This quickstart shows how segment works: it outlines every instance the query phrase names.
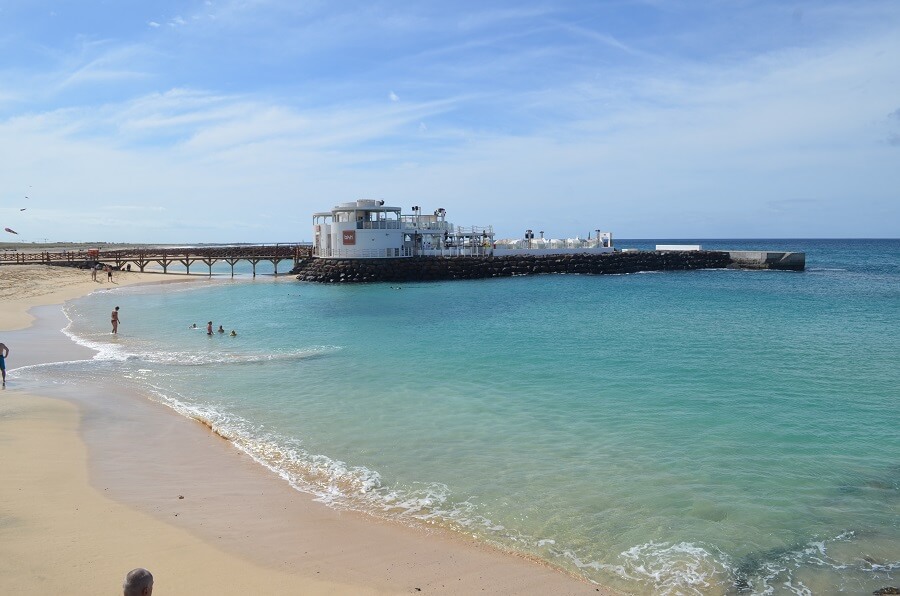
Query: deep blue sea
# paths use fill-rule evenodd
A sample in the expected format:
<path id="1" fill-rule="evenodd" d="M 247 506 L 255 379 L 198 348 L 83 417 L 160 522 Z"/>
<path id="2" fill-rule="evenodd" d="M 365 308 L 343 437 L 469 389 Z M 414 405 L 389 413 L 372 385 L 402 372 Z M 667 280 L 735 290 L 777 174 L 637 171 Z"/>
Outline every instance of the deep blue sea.
<path id="1" fill-rule="evenodd" d="M 652 248 L 657 243 L 698 243 L 708 248 L 804 251 L 808 259 L 805 273 L 721 270 L 600 276 L 551 275 L 470 281 L 358 285 L 314 285 L 283 277 L 220 277 L 211 282 L 125 288 L 80 299 L 66 305 L 71 337 L 101 351 L 95 360 L 19 372 L 20 376 L 51 374 L 68 382 L 83 376 L 111 375 L 190 416 L 200 417 L 293 485 L 332 506 L 357 509 L 406 522 L 443 525 L 510 549 L 528 553 L 596 582 L 636 594 L 862 594 L 900 583 L 900 240 L 684 240 L 616 241 L 619 248 Z M 123 323 L 118 337 L 109 334 L 109 311 L 119 304 Z M 209 319 L 237 336 L 204 333 Z"/>

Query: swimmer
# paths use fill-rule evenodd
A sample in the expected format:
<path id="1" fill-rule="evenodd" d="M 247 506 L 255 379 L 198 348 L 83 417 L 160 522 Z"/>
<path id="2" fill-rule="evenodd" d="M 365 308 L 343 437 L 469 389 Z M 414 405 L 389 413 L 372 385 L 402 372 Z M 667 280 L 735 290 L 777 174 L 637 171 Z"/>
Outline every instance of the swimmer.
<path id="1" fill-rule="evenodd" d="M 213 329 L 212 325 L 213 325 L 212 321 L 209 321 L 207 325 L 207 335 L 213 335 Z"/>
<path id="2" fill-rule="evenodd" d="M 234 330 L 232 330 L 230 334 L 231 337 L 236 337 L 237 335 L 236 331 Z"/>
<path id="3" fill-rule="evenodd" d="M 188 328 L 192 329 L 196 329 L 198 328 L 196 323 L 194 323 Z"/>
<path id="4" fill-rule="evenodd" d="M 222 325 L 220 325 L 217 331 L 219 333 L 225 333 L 225 331 Z"/>

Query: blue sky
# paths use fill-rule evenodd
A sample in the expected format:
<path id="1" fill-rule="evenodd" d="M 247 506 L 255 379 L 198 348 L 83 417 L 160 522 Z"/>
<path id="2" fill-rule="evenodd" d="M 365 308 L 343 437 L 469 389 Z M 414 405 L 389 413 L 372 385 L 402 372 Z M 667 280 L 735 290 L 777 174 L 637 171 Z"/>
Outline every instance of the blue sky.
<path id="1" fill-rule="evenodd" d="M 210 0 L 176 2 L 0 0 L 0 225 L 20 232 L 4 241 L 279 242 L 311 239 L 311 213 L 359 198 L 380 198 L 400 207 L 446 208 L 454 224 L 494 226 L 498 237 L 519 237 L 526 228 L 545 230 L 548 237 L 570 237 L 600 228 L 620 238 L 900 237 L 900 3 L 895 0 L 779 2 L 650 0 L 481 2 Z"/>

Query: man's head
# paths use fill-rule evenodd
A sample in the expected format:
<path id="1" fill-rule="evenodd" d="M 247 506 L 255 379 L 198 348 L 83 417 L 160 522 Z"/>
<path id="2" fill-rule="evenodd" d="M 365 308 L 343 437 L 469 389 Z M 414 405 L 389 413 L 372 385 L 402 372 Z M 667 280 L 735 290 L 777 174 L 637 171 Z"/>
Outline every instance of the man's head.
<path id="1" fill-rule="evenodd" d="M 135 568 L 127 574 L 123 583 L 123 596 L 151 596 L 153 587 L 153 576 L 149 571 L 143 568 Z"/>

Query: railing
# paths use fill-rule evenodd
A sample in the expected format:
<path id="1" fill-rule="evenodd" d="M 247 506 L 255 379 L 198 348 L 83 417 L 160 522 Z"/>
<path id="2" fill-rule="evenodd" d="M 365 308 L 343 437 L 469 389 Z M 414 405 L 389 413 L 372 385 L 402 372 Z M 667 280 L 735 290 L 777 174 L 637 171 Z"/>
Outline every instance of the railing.
<path id="1" fill-rule="evenodd" d="M 357 248 L 333 248 L 314 252 L 315 256 L 322 258 L 347 259 L 363 258 L 370 259 L 411 257 L 412 253 L 410 247 L 401 247 L 399 248 L 363 249 Z"/>
<path id="2" fill-rule="evenodd" d="M 446 232 L 453 233 L 453 224 L 448 221 L 421 221 L 417 223 L 414 218 L 412 220 L 404 218 L 403 223 L 403 229 L 413 232 L 417 230 L 433 230 L 441 232 Z"/>
<path id="3" fill-rule="evenodd" d="M 533 250 L 548 249 L 587 249 L 608 248 L 612 246 L 612 239 L 609 237 L 601 237 L 599 241 L 595 239 L 559 239 L 542 240 L 499 240 L 495 242 L 497 249 Z"/>
<path id="4" fill-rule="evenodd" d="M 456 230 L 458 234 L 463 235 L 478 235 L 493 236 L 493 230 L 492 226 L 487 226 L 483 227 L 479 226 L 473 226 L 467 227 L 461 226 L 457 226 Z"/>
<path id="5" fill-rule="evenodd" d="M 489 256 L 493 254 L 493 250 L 491 244 L 476 244 L 467 245 L 451 244 L 438 247 L 426 247 L 420 250 L 419 255 L 424 256 L 454 257 L 467 256 Z"/>
<path id="6" fill-rule="evenodd" d="M 270 261 L 275 265 L 276 274 L 279 261 L 291 260 L 295 262 L 311 255 L 311 246 L 303 244 L 275 244 L 273 245 L 227 245 L 196 247 L 134 247 L 126 249 L 93 249 L 69 251 L 65 250 L 32 252 L 20 251 L 0 253 L 0 264 L 38 264 L 79 266 L 84 267 L 98 263 L 114 265 L 117 269 L 134 264 L 142 273 L 150 263 L 161 265 L 163 272 L 168 272 L 168 267 L 175 263 L 181 263 L 189 273 L 192 264 L 199 261 L 207 266 L 212 275 L 212 265 L 221 260 L 231 264 L 233 273 L 234 264 L 239 261 L 251 262 L 255 276 L 257 262 Z"/>
<path id="7" fill-rule="evenodd" d="M 400 221 L 392 220 L 394 221 L 357 221 L 356 229 L 376 230 L 381 229 L 400 229 Z"/>

